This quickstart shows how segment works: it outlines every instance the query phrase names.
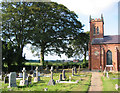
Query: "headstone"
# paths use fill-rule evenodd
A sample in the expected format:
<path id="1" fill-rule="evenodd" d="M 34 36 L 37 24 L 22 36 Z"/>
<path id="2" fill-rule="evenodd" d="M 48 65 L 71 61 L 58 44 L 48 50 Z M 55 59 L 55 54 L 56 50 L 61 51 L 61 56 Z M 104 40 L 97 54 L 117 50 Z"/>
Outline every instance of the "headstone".
<path id="1" fill-rule="evenodd" d="M 75 66 L 74 69 L 75 73 L 77 73 L 77 70 Z"/>
<path id="2" fill-rule="evenodd" d="M 23 86 L 28 85 L 28 80 L 25 80 L 25 74 L 26 76 L 25 71 L 26 73 L 25 66 L 22 71 L 23 73 L 23 80 L 20 81 L 20 86 Z"/>
<path id="3" fill-rule="evenodd" d="M 48 85 L 55 85 L 55 81 L 53 79 L 53 67 L 52 65 L 50 72 L 51 70 L 51 79 L 48 83 Z"/>
<path id="4" fill-rule="evenodd" d="M 104 77 L 106 73 L 106 72 L 106 66 L 103 72 Z"/>
<path id="5" fill-rule="evenodd" d="M 34 82 L 36 82 L 40 81 L 40 77 L 38 77 L 38 67 L 36 67 L 36 77 L 34 78 Z"/>
<path id="6" fill-rule="evenodd" d="M 74 76 L 74 68 L 72 68 L 72 76 Z"/>
<path id="7" fill-rule="evenodd" d="M 23 74 L 21 73 L 20 72 L 18 77 L 20 78 L 23 78 Z"/>
<path id="8" fill-rule="evenodd" d="M 59 81 L 62 81 L 62 74 L 60 74 L 59 77 Z"/>
<path id="9" fill-rule="evenodd" d="M 71 81 L 71 77 L 69 75 L 69 81 Z"/>
<path id="10" fill-rule="evenodd" d="M 112 72 L 112 67 L 110 67 L 110 71 Z"/>
<path id="11" fill-rule="evenodd" d="M 64 74 L 62 76 L 64 77 L 61 79 L 65 80 L 66 78 L 65 74 L 65 70 L 64 69 L 62 73 Z"/>
<path id="12" fill-rule="evenodd" d="M 16 82 L 16 72 L 10 72 L 9 77 L 9 84 L 8 88 L 13 87 L 17 87 Z"/>
<path id="13" fill-rule="evenodd" d="M 29 76 L 27 77 L 28 83 L 29 84 L 31 84 L 32 78 L 33 77 Z"/>
<path id="14" fill-rule="evenodd" d="M 108 72 L 106 72 L 106 77 L 109 78 Z"/>
<path id="15" fill-rule="evenodd" d="M 4 83 L 9 83 L 9 78 L 10 77 L 6 76 L 4 78 Z"/>
<path id="16" fill-rule="evenodd" d="M 38 76 L 40 76 L 40 72 L 38 72 Z"/>
<path id="17" fill-rule="evenodd" d="M 44 88 L 44 91 L 48 91 L 48 88 Z"/>

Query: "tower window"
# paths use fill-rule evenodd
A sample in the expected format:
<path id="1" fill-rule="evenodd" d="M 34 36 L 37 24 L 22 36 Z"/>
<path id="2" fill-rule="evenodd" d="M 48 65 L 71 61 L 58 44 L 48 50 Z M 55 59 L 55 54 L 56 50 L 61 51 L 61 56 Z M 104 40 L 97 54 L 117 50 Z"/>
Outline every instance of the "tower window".
<path id="1" fill-rule="evenodd" d="M 94 29 L 94 34 L 96 34 L 95 31 L 95 26 Z"/>
<path id="2" fill-rule="evenodd" d="M 97 34 L 99 34 L 99 27 L 97 27 Z"/>

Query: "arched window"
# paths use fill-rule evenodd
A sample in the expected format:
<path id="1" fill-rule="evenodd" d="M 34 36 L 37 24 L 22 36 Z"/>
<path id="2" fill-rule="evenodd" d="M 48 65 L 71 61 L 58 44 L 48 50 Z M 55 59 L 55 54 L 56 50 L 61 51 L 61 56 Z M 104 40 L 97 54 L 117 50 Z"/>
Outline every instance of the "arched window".
<path id="1" fill-rule="evenodd" d="M 99 34 L 99 27 L 97 27 L 97 34 Z"/>
<path id="2" fill-rule="evenodd" d="M 96 34 L 95 31 L 95 26 L 94 29 L 94 34 Z"/>
<path id="3" fill-rule="evenodd" d="M 107 65 L 112 65 L 112 53 L 109 49 L 107 52 Z"/>

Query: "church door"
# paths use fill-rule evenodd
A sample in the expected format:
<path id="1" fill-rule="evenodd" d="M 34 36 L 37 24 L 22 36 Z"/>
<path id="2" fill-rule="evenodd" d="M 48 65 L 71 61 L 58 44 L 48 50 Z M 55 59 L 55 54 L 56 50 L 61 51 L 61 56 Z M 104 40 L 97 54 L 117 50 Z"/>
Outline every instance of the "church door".
<path id="1" fill-rule="evenodd" d="M 112 53 L 109 49 L 107 52 L 107 65 L 112 65 Z"/>

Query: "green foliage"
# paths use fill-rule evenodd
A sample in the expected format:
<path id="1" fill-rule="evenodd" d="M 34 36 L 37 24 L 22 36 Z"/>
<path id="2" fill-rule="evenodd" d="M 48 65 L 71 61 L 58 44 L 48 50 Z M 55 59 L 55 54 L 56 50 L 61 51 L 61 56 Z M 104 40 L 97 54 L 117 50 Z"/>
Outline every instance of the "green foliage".
<path id="1" fill-rule="evenodd" d="M 88 54 L 87 50 L 88 51 L 89 35 L 89 31 L 84 33 L 83 32 L 78 34 L 75 38 L 71 43 L 71 44 L 73 47 L 74 52 L 73 50 L 73 56 L 75 56 L 79 58 L 80 60 L 84 55 L 84 59 L 86 62 L 86 57 Z"/>

